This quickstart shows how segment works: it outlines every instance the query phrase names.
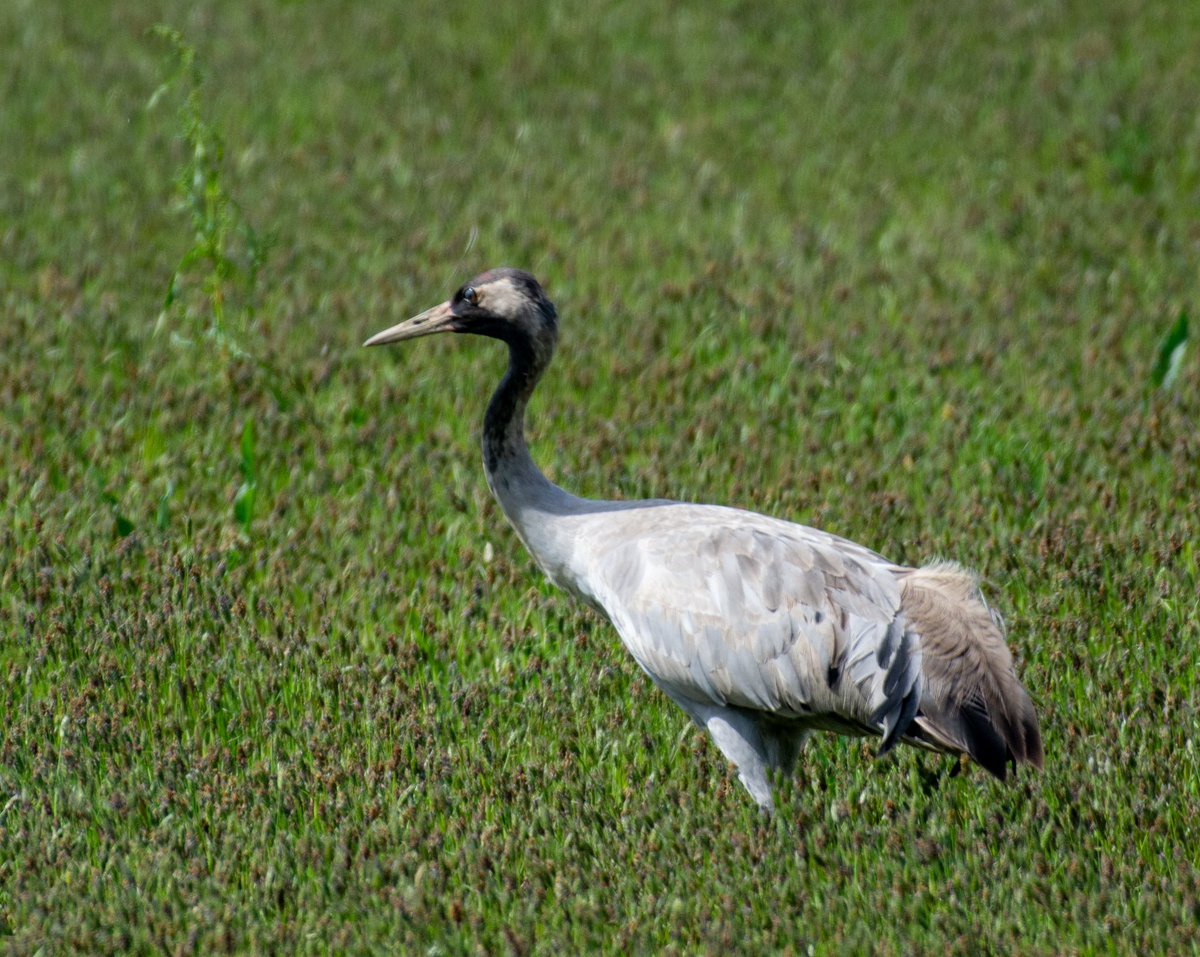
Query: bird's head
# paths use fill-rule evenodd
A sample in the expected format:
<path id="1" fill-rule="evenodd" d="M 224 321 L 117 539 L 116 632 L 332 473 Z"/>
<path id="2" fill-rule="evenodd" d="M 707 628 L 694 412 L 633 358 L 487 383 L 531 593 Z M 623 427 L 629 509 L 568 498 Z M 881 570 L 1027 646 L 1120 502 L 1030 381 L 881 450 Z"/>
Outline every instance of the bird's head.
<path id="1" fill-rule="evenodd" d="M 555 308 L 533 276 L 517 269 L 497 268 L 480 274 L 461 287 L 450 299 L 410 319 L 377 333 L 365 342 L 366 346 L 382 345 L 444 332 L 477 334 L 500 339 L 512 345 L 527 345 L 548 359 L 557 338 L 557 321 Z"/>

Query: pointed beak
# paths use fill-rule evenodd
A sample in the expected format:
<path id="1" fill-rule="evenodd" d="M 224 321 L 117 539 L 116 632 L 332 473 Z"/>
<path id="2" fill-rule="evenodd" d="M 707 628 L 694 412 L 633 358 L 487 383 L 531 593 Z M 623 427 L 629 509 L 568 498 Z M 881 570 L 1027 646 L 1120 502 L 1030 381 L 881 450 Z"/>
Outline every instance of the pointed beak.
<path id="1" fill-rule="evenodd" d="M 453 331 L 456 318 L 452 312 L 450 302 L 446 302 L 376 334 L 364 342 L 364 346 L 377 346 L 444 332 Z"/>

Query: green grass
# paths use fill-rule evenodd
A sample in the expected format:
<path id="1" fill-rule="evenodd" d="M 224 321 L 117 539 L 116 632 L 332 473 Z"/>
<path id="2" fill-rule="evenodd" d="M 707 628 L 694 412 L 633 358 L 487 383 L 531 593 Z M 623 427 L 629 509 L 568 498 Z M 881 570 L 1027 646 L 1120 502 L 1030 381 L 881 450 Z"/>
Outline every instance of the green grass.
<path id="1" fill-rule="evenodd" d="M 1195 953 L 1200 951 L 1200 578 L 1200 363 L 1186 350 L 1168 389 L 1155 388 L 1155 366 L 1171 328 L 1199 302 L 1200 7 L 1184 3 L 986 4 L 956 11 L 938 3 L 488 4 L 6 3 L 0 10 L 0 432 L 0 949 L 9 954 L 124 953 Z M 910 750 L 876 763 L 862 741 L 815 740 L 767 828 L 716 750 L 637 671 L 610 628 L 544 583 L 488 496 L 475 443 L 478 419 L 504 360 L 494 343 L 441 341 L 366 353 L 365 336 L 440 300 L 473 272 L 499 263 L 529 267 L 545 281 L 563 316 L 563 350 L 531 409 L 535 455 L 554 479 L 588 496 L 662 496 L 743 505 L 838 531 L 908 563 L 948 555 L 981 569 L 1042 715 L 1048 767 L 1007 787 Z M 202 75 L 192 119 L 179 83 L 146 106 L 179 64 L 153 25 L 178 28 Z M 224 145 L 199 193 L 179 186 L 200 134 Z M 210 335 L 218 300 L 237 350 Z"/>

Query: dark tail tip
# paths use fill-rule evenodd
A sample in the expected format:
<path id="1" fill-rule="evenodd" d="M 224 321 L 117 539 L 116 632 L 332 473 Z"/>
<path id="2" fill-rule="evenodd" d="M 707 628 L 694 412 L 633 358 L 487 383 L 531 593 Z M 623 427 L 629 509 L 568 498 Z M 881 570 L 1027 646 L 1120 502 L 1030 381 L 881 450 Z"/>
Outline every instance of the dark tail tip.
<path id="1" fill-rule="evenodd" d="M 1015 760 L 1030 764 L 1040 770 L 1044 767 L 1044 751 L 1037 719 L 1031 705 L 1021 721 L 1022 738 L 1024 745 L 1024 753 L 1014 755 Z"/>
<path id="2" fill-rule="evenodd" d="M 964 741 L 968 753 L 973 760 L 1003 782 L 1006 778 L 1010 750 L 1004 738 L 993 724 L 987 710 L 980 702 L 968 701 L 959 712 Z"/>
<path id="3" fill-rule="evenodd" d="M 1020 713 L 1016 720 L 1006 720 L 1005 716 L 993 715 L 983 703 L 974 700 L 964 703 L 959 713 L 967 751 L 971 758 L 1000 780 L 1006 780 L 1008 765 L 1027 763 L 1041 770 L 1044 763 L 1044 753 L 1037 719 L 1031 703 L 1026 696 L 1018 705 Z"/>
<path id="4" fill-rule="evenodd" d="M 1032 703 L 1024 689 L 1018 688 L 1018 693 L 1003 701 L 985 702 L 981 696 L 973 696 L 961 703 L 938 708 L 925 703 L 908 733 L 908 740 L 946 753 L 959 754 L 964 752 L 975 762 L 1001 781 L 1006 780 L 1010 765 L 1028 764 L 1040 770 L 1044 763 L 1044 752 L 1037 718 Z"/>

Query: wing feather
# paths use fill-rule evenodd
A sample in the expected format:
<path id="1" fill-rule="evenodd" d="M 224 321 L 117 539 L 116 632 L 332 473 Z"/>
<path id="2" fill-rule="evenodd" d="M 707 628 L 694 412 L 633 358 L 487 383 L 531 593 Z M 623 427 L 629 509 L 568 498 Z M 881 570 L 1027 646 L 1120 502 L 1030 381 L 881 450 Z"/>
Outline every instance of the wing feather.
<path id="1" fill-rule="evenodd" d="M 763 711 L 777 717 L 833 722 L 885 735 L 885 747 L 912 718 L 920 687 L 919 642 L 905 626 L 894 568 L 869 550 L 823 532 L 745 512 L 706 506 L 662 507 L 608 517 L 619 522 L 636 522 L 625 530 L 607 524 L 604 534 L 612 544 L 594 567 L 595 603 L 603 609 L 642 668 L 675 698 Z"/>

